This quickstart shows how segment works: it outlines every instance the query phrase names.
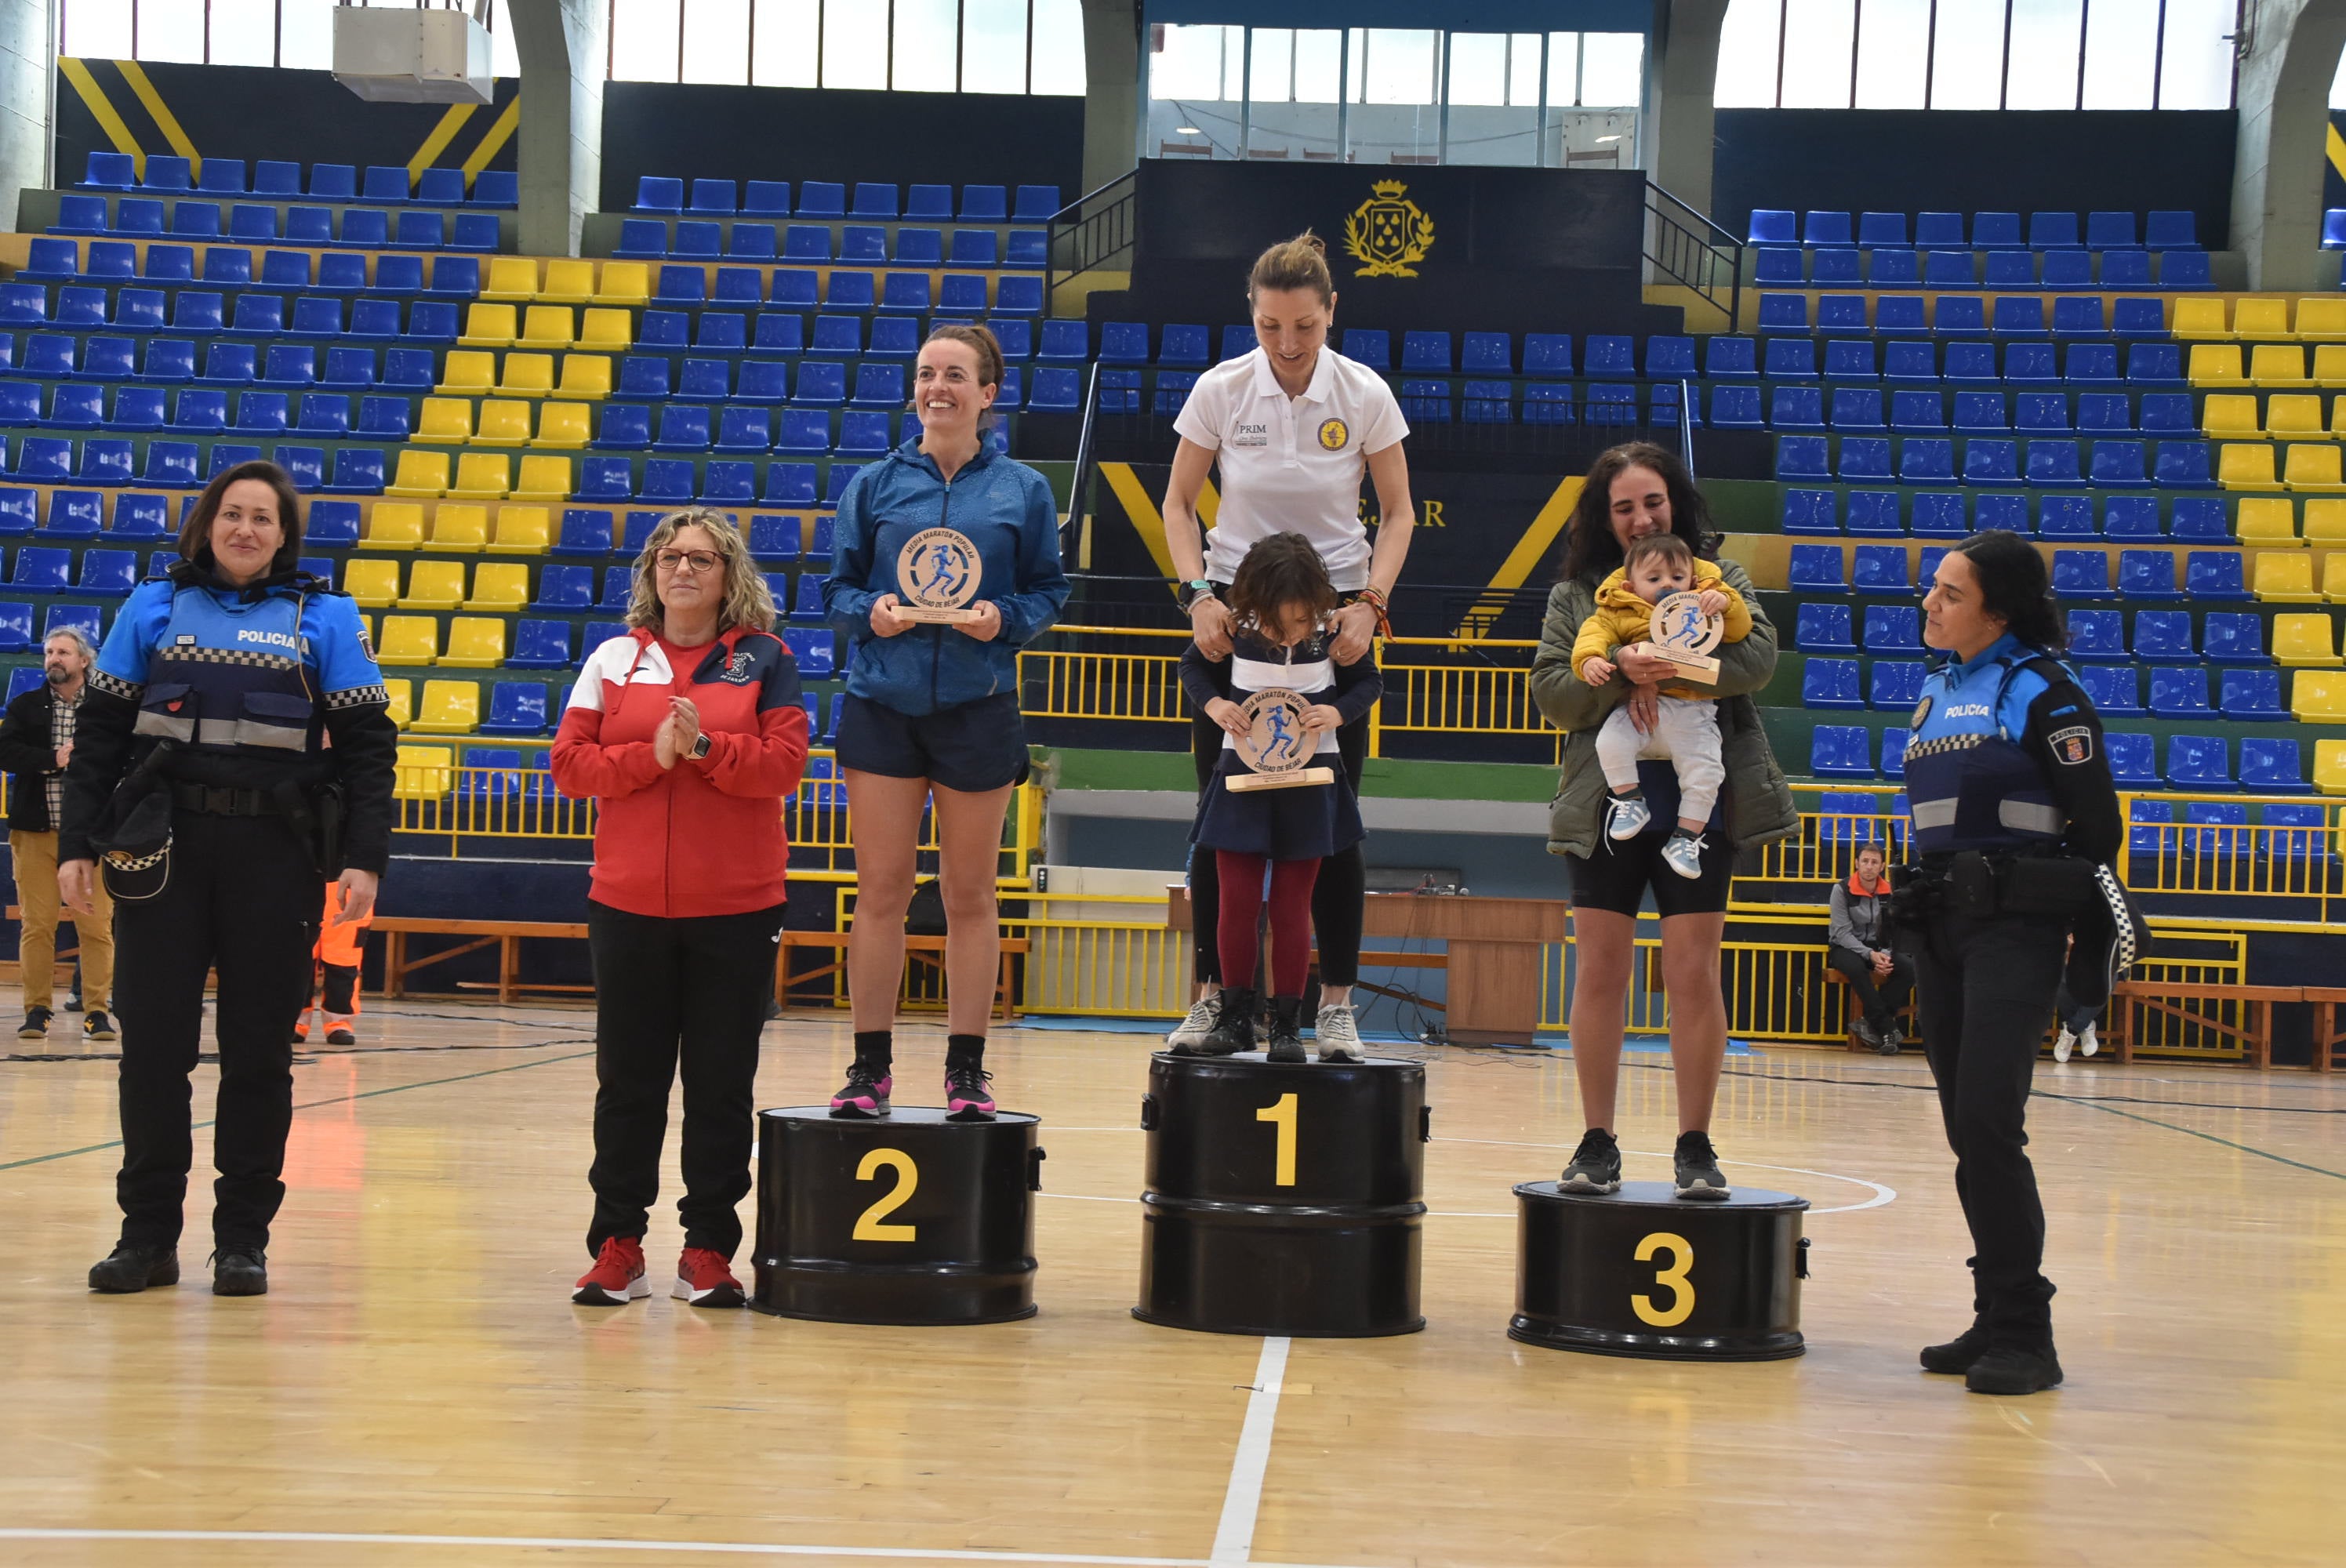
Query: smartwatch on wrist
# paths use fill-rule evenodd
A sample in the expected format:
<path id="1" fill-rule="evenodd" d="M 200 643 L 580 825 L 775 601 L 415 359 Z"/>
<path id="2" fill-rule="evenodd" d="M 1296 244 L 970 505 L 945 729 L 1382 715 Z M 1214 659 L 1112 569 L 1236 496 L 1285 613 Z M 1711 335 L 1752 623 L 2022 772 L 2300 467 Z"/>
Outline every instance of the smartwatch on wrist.
<path id="1" fill-rule="evenodd" d="M 712 745 L 709 736 L 705 732 L 697 736 L 696 739 L 689 750 L 689 756 L 695 759 L 705 759 L 712 751 Z"/>
<path id="2" fill-rule="evenodd" d="M 1177 602 L 1184 614 L 1188 611 L 1199 597 L 1216 597 L 1213 583 L 1203 577 L 1178 584 L 1176 588 Z"/>

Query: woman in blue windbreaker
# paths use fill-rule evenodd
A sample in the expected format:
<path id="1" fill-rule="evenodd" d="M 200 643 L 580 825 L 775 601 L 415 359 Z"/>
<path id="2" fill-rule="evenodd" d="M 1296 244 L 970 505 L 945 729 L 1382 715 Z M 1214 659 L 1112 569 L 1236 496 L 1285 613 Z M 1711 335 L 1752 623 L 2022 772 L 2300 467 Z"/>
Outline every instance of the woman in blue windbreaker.
<path id="1" fill-rule="evenodd" d="M 823 590 L 830 621 L 850 637 L 846 699 L 835 747 L 848 791 L 859 893 L 848 962 L 856 1057 L 831 1108 L 836 1116 L 885 1115 L 892 1085 L 892 1034 L 924 802 L 934 800 L 946 928 L 946 1113 L 954 1119 L 987 1120 L 995 1113 L 982 1059 L 1000 955 L 994 881 L 1009 794 L 1027 773 L 1027 755 L 1017 702 L 1016 652 L 1054 622 L 1070 590 L 1059 559 L 1057 506 L 1043 475 L 994 450 L 984 427 L 1004 376 L 1000 345 L 984 326 L 939 326 L 923 346 L 915 368 L 913 407 L 921 433 L 857 474 L 839 500 L 834 568 Z M 900 580 L 899 557 L 916 535 L 949 528 L 975 545 L 979 583 L 969 622 L 921 622 L 896 614 L 918 582 Z M 912 572 L 946 569 L 924 552 Z"/>

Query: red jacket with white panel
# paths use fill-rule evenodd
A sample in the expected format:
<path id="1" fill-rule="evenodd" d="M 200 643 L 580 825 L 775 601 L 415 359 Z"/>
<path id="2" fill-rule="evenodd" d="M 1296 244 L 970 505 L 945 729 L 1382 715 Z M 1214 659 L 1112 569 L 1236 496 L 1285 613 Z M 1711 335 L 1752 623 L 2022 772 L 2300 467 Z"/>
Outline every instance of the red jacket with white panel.
<path id="1" fill-rule="evenodd" d="M 697 661 L 681 672 L 672 667 L 668 647 L 647 628 L 609 639 L 588 654 L 562 719 L 550 757 L 554 780 L 563 794 L 598 801 L 592 898 L 610 907 L 648 917 L 685 918 L 743 913 L 784 903 L 788 846 L 781 812 L 802 778 L 810 737 L 796 664 L 785 644 L 770 633 L 736 627 L 705 648 L 678 651 L 678 658 Z M 712 747 L 706 759 L 680 758 L 667 770 L 658 762 L 653 737 L 670 710 L 670 697 L 689 697 Z"/>

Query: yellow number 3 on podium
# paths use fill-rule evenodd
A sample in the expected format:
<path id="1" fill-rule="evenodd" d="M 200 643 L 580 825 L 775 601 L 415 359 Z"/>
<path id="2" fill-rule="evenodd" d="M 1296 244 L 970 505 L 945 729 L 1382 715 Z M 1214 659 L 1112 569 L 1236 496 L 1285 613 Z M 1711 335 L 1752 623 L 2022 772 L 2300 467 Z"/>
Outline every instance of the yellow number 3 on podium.
<path id="1" fill-rule="evenodd" d="M 1655 1328 L 1672 1328 L 1681 1324 L 1690 1316 L 1695 1305 L 1695 1292 L 1688 1277 L 1694 1255 L 1690 1243 L 1674 1233 L 1649 1233 L 1637 1243 L 1633 1257 L 1641 1263 L 1652 1259 L 1657 1252 L 1667 1251 L 1671 1255 L 1671 1266 L 1658 1269 L 1654 1284 L 1669 1288 L 1672 1299 L 1669 1308 L 1658 1310 L 1651 1297 L 1642 1293 L 1631 1295 L 1632 1308 L 1641 1321 Z"/>

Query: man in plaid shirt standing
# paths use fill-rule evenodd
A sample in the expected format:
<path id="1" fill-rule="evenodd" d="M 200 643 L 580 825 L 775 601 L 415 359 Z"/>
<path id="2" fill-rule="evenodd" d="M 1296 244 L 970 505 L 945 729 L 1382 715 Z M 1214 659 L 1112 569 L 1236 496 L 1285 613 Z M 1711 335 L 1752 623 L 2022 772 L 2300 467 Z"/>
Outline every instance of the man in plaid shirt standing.
<path id="1" fill-rule="evenodd" d="M 9 703 L 0 725 L 0 770 L 10 774 L 7 817 L 8 835 L 21 913 L 20 962 L 26 1012 L 19 1039 L 44 1040 L 53 1015 L 53 972 L 60 902 L 56 869 L 64 772 L 73 750 L 76 722 L 95 651 L 79 629 L 62 627 L 50 633 L 43 647 L 45 681 Z M 86 1037 L 94 1042 L 114 1042 L 119 1036 L 108 1013 L 115 961 L 111 902 L 101 885 L 97 889 L 95 920 L 76 920 L 83 966 Z"/>

